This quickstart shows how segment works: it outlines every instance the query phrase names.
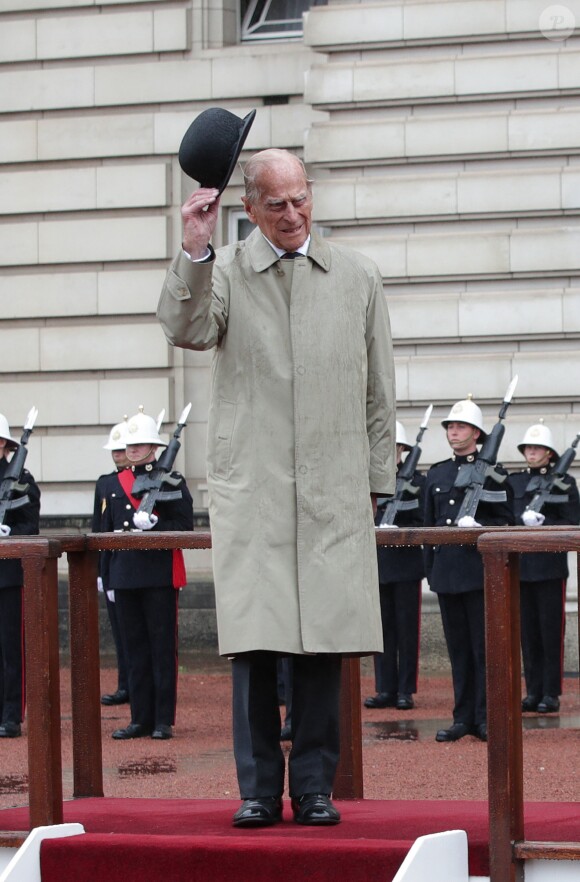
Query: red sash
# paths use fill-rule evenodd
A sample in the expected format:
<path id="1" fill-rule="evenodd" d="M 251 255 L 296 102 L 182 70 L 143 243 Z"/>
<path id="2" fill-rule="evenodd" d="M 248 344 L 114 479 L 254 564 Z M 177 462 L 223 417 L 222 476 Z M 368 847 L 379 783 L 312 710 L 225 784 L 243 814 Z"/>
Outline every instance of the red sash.
<path id="1" fill-rule="evenodd" d="M 173 549 L 172 554 L 172 572 L 173 586 L 176 590 L 187 585 L 187 580 L 183 554 L 182 549 Z M 140 500 L 133 496 L 131 492 L 135 479 L 135 475 L 131 468 L 125 468 L 117 473 L 118 480 L 125 494 L 136 511 L 140 505 Z"/>

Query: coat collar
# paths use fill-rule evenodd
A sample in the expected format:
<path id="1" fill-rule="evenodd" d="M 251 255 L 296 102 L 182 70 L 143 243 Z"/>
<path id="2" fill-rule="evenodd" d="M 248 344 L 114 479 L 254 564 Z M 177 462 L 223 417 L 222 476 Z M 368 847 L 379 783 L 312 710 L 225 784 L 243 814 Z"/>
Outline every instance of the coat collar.
<path id="1" fill-rule="evenodd" d="M 264 237 L 259 229 L 254 229 L 245 241 L 252 268 L 257 272 L 262 272 L 266 270 L 278 261 L 278 257 Z M 322 270 L 328 272 L 331 264 L 331 250 L 329 244 L 317 234 L 312 231 L 308 254 L 308 258 L 318 264 Z"/>

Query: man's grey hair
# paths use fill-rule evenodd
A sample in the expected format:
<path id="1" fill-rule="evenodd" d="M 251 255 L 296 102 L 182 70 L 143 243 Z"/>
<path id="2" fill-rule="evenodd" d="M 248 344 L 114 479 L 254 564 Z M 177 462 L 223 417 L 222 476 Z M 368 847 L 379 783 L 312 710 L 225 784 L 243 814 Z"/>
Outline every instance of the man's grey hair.
<path id="1" fill-rule="evenodd" d="M 310 190 L 314 181 L 308 178 L 305 166 L 300 158 L 286 150 L 275 148 L 270 148 L 254 155 L 247 161 L 242 171 L 244 180 L 246 198 L 251 204 L 255 204 L 262 196 L 259 184 L 259 180 L 261 173 L 265 167 L 282 162 L 293 162 L 300 167 L 309 190 Z"/>

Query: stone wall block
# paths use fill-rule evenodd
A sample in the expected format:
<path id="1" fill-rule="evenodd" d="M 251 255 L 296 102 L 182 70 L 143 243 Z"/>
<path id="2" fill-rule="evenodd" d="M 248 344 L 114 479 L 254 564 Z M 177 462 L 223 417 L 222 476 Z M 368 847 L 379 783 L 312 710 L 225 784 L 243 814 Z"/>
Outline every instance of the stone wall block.
<path id="1" fill-rule="evenodd" d="M 4 64 L 30 60 L 36 58 L 36 32 L 34 20 L 18 19 L 20 20 L 3 20 L 0 29 L 0 63 Z"/>
<path id="2" fill-rule="evenodd" d="M 46 371 L 119 370 L 155 368 L 166 368 L 168 364 L 168 349 L 166 341 L 157 323 L 153 320 L 148 324 L 142 324 L 138 326 L 121 324 L 80 325 L 41 328 L 40 333 L 40 346 L 41 356 L 39 369 Z"/>
<path id="3" fill-rule="evenodd" d="M 96 206 L 103 209 L 110 208 L 141 207 L 161 207 L 168 204 L 169 194 L 168 164 L 159 162 L 155 164 L 137 164 L 114 166 L 104 166 L 96 170 L 96 183 L 97 191 Z"/>
<path id="4" fill-rule="evenodd" d="M 39 59 L 61 59 L 124 55 L 143 53 L 150 53 L 153 49 L 153 17 L 150 11 L 135 10 L 130 12 L 50 17 L 39 18 L 37 22 Z"/>
<path id="5" fill-rule="evenodd" d="M 38 224 L 27 222 L 21 223 L 6 223 L 0 224 L 0 266 L 17 266 L 37 263 L 38 258 Z"/>
<path id="6" fill-rule="evenodd" d="M 145 383 L 141 375 L 134 376 L 128 373 L 124 376 L 110 379 L 102 379 L 98 381 L 98 393 L 99 421 L 104 427 L 104 444 L 111 426 L 122 420 L 126 414 L 129 417 L 138 412 L 139 407 L 143 405 L 145 412 L 156 417 L 161 410 L 166 409 L 165 422 L 169 421 L 173 418 L 175 410 L 172 399 L 172 384 L 168 376 L 162 375 L 155 377 L 148 376 Z M 162 430 L 167 436 L 167 429 Z"/>
<path id="7" fill-rule="evenodd" d="M 39 225 L 39 261 L 46 264 L 69 262 L 73 263 L 147 259 L 147 260 L 168 258 L 167 227 L 167 218 L 160 216 L 147 217 L 83 219 L 67 221 L 50 221 Z"/>
<path id="8" fill-rule="evenodd" d="M 36 371 L 40 370 L 39 345 L 39 329 L 32 327 L 24 328 L 5 326 L 0 329 L 0 371 L 10 373 Z"/>
<path id="9" fill-rule="evenodd" d="M 166 268 L 154 269 L 136 269 L 104 271 L 97 274 L 97 311 L 99 315 L 140 314 L 155 314 L 161 290 L 166 273 Z"/>
<path id="10" fill-rule="evenodd" d="M 46 161 L 54 160 L 147 155 L 154 153 L 154 116 L 150 113 L 128 114 L 121 114 L 57 117 L 38 120 L 38 159 Z"/>
<path id="11" fill-rule="evenodd" d="M 95 90 L 93 67 L 76 67 L 73 76 L 69 67 L 10 71 L 0 71 L 0 113 L 39 111 L 55 109 L 93 107 Z"/>
<path id="12" fill-rule="evenodd" d="M 95 105 L 100 106 L 133 105 L 156 103 L 201 100 L 208 99 L 211 94 L 211 60 L 188 60 L 187 62 L 181 61 L 150 62 L 121 65 L 108 65 L 95 68 Z"/>
<path id="13" fill-rule="evenodd" d="M 334 122 L 315 124 L 308 130 L 305 142 L 305 157 L 307 161 L 328 162 L 364 162 L 370 160 L 400 157 L 405 155 L 405 120 L 390 120 L 386 121 Z"/>
<path id="14" fill-rule="evenodd" d="M 0 310 L 3 316 L 9 315 L 13 318 L 42 318 L 81 315 L 95 315 L 97 311 L 97 274 L 93 272 L 49 273 L 38 272 L 11 275 L 5 274 L 0 275 Z"/>

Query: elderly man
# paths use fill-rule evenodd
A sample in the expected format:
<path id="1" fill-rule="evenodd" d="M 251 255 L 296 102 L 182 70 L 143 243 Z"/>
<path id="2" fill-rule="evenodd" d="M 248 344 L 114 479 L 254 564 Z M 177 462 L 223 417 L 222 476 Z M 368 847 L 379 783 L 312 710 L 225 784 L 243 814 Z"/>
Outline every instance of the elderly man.
<path id="1" fill-rule="evenodd" d="M 183 206 L 183 246 L 168 273 L 157 314 L 172 344 L 201 351 L 215 346 L 208 437 L 208 480 L 220 653 L 232 657 L 234 747 L 242 804 L 234 816 L 234 826 L 265 826 L 281 821 L 285 758 L 281 749 L 276 667 L 279 654 L 293 657 L 292 747 L 289 759 L 289 790 L 295 822 L 310 825 L 339 823 L 340 815 L 330 800 L 339 754 L 339 704 L 341 653 L 366 654 L 382 650 L 373 509 L 376 496 L 394 493 L 395 480 L 394 445 L 395 433 L 392 347 L 380 273 L 372 261 L 344 247 L 326 242 L 311 230 L 312 190 L 302 162 L 286 151 L 271 149 L 256 154 L 246 163 L 244 205 L 249 219 L 259 227 L 244 241 L 213 251 L 209 243 L 217 221 L 218 189 L 198 188 Z"/>

